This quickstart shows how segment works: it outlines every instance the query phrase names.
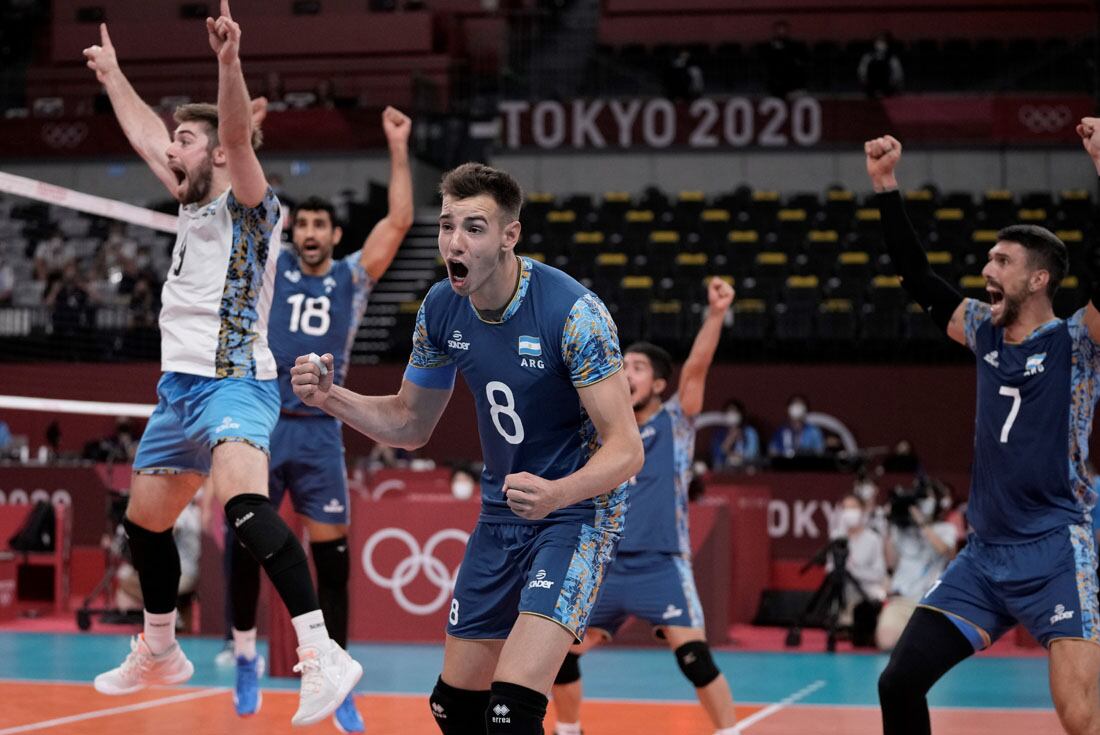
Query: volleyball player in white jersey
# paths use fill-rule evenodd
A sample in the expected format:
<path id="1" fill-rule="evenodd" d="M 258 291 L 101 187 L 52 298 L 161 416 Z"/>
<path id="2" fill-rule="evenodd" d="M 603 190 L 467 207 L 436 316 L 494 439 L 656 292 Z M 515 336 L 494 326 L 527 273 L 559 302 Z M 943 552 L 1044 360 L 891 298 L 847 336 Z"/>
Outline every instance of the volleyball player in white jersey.
<path id="1" fill-rule="evenodd" d="M 96 677 L 95 688 L 105 694 L 127 694 L 155 684 L 179 684 L 189 679 L 194 670 L 175 640 L 176 594 L 181 567 L 172 534 L 173 522 L 204 481 L 222 503 L 240 542 L 261 562 L 292 617 L 299 643 L 297 671 L 302 671 L 300 702 L 292 724 L 308 725 L 328 717 L 355 686 L 363 670 L 328 634 L 302 546 L 267 499 L 269 436 L 277 421 L 280 403 L 275 362 L 267 343 L 267 321 L 279 248 L 280 207 L 254 152 L 259 132 L 253 128 L 249 99 L 239 59 L 240 26 L 232 20 L 227 0 L 221 0 L 221 17 L 207 20 L 208 40 L 219 61 L 218 105 L 186 105 L 176 110 L 177 127 L 171 136 L 159 116 L 143 103 L 121 72 L 105 25 L 101 26 L 101 44 L 85 50 L 88 65 L 104 85 L 128 140 L 181 205 L 179 231 L 163 293 L 160 318 L 162 375 L 157 388 L 158 402 L 138 448 L 125 525 L 134 565 L 139 574 L 145 606 L 144 632 L 131 642 L 131 652 L 120 666 Z"/>

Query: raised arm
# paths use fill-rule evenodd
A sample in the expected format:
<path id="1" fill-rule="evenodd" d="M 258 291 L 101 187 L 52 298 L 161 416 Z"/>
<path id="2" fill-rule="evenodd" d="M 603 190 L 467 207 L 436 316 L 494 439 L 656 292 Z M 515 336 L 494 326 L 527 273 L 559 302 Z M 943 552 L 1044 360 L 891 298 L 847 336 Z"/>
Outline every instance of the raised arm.
<path id="1" fill-rule="evenodd" d="M 388 214 L 376 224 L 365 241 L 359 261 L 372 280 L 379 281 L 392 262 L 413 221 L 413 196 L 408 154 L 408 140 L 411 129 L 411 119 L 393 107 L 387 107 L 382 114 L 383 126 L 389 147 L 391 168 L 388 191 Z"/>
<path id="2" fill-rule="evenodd" d="M 716 277 L 712 279 L 708 287 L 708 310 L 688 357 L 682 367 L 678 390 L 681 407 L 685 415 L 690 417 L 698 415 L 702 411 L 707 373 L 712 362 L 721 335 L 721 331 L 725 317 L 734 299 L 734 289 L 722 279 Z"/>
<path id="3" fill-rule="evenodd" d="M 142 101 L 120 69 L 115 49 L 108 33 L 107 27 L 104 22 L 100 27 L 100 44 L 91 46 L 83 51 L 87 66 L 95 72 L 97 78 L 104 86 L 119 124 L 131 145 L 174 198 L 180 185 L 168 166 L 166 150 L 171 141 L 169 131 L 161 117 Z"/>
<path id="4" fill-rule="evenodd" d="M 1090 298 L 1085 315 L 1085 323 L 1093 342 L 1100 342 L 1100 312 L 1097 305 L 1100 304 L 1100 245 L 1095 240 L 1097 235 L 1094 229 L 1093 241 L 1089 243 L 1087 260 L 1090 272 L 1091 287 Z M 1077 127 L 1077 131 L 1081 138 L 1083 147 L 1089 155 L 1099 176 L 1100 174 L 1100 117 L 1085 117 Z"/>
<path id="5" fill-rule="evenodd" d="M 269 186 L 252 145 L 253 110 L 243 75 L 239 55 L 241 28 L 231 17 L 228 0 L 221 0 L 221 16 L 216 20 L 207 17 L 208 40 L 219 61 L 218 115 L 219 123 L 218 132 L 219 144 L 225 152 L 233 195 L 239 203 L 246 207 L 257 207 L 263 200 Z"/>
<path id="6" fill-rule="evenodd" d="M 451 396 L 454 372 L 450 371 L 451 382 L 449 387 L 428 388 L 417 384 L 406 378 L 397 394 L 385 396 L 365 396 L 333 384 L 334 366 L 332 354 L 326 354 L 320 358 L 327 372 L 322 376 L 319 366 L 307 356 L 299 356 L 291 372 L 293 389 L 298 397 L 308 405 L 318 407 L 381 444 L 412 450 L 423 446 L 430 438 Z"/>
<path id="7" fill-rule="evenodd" d="M 953 340 L 965 345 L 965 299 L 957 290 L 933 272 L 915 231 L 906 213 L 895 175 L 895 169 L 901 155 L 901 143 L 891 136 L 884 136 L 865 143 L 866 165 L 876 195 L 875 199 L 880 211 L 884 238 L 890 257 L 906 291 Z"/>

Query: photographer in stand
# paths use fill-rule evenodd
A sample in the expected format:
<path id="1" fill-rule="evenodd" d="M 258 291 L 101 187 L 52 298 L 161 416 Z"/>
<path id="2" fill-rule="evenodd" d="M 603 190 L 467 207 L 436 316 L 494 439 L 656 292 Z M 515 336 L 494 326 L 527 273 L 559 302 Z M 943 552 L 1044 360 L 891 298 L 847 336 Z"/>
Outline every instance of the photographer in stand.
<path id="1" fill-rule="evenodd" d="M 955 554 L 959 530 L 944 518 L 951 509 L 951 496 L 947 489 L 932 481 L 918 480 L 913 488 L 896 487 L 890 498 L 888 519 L 889 525 L 885 540 L 886 563 L 893 572 L 887 602 L 879 618 L 875 638 L 879 649 L 891 651 L 914 611 L 917 603 L 941 575 Z"/>

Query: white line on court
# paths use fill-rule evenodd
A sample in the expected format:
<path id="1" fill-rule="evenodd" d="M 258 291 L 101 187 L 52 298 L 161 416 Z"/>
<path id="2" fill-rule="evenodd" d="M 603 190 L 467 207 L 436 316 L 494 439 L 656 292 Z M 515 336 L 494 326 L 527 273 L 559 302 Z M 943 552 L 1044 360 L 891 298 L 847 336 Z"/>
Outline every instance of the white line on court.
<path id="1" fill-rule="evenodd" d="M 12 735 L 19 733 L 51 728 L 72 723 L 157 707 L 165 705 L 199 699 L 228 692 L 227 688 L 210 688 L 139 703 L 84 713 L 0 730 L 0 735 Z"/>
<path id="2" fill-rule="evenodd" d="M 826 680 L 817 680 L 812 683 L 788 696 L 776 703 L 772 704 L 742 720 L 738 722 L 734 732 L 741 733 L 753 725 L 797 702 L 826 685 Z M 1 730 L 0 735 L 4 735 Z"/>

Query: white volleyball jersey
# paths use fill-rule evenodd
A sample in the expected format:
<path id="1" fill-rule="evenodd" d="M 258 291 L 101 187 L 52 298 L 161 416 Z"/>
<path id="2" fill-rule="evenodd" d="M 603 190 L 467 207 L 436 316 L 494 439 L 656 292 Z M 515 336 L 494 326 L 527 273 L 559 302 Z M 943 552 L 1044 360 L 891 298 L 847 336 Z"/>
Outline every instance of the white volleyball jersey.
<path id="1" fill-rule="evenodd" d="M 262 202 L 251 209 L 240 204 L 229 190 L 205 206 L 187 205 L 179 209 L 179 229 L 167 278 L 163 287 L 160 317 L 162 370 L 219 378 L 276 379 L 276 363 L 267 343 L 267 327 L 282 232 L 280 203 L 269 187 Z"/>

